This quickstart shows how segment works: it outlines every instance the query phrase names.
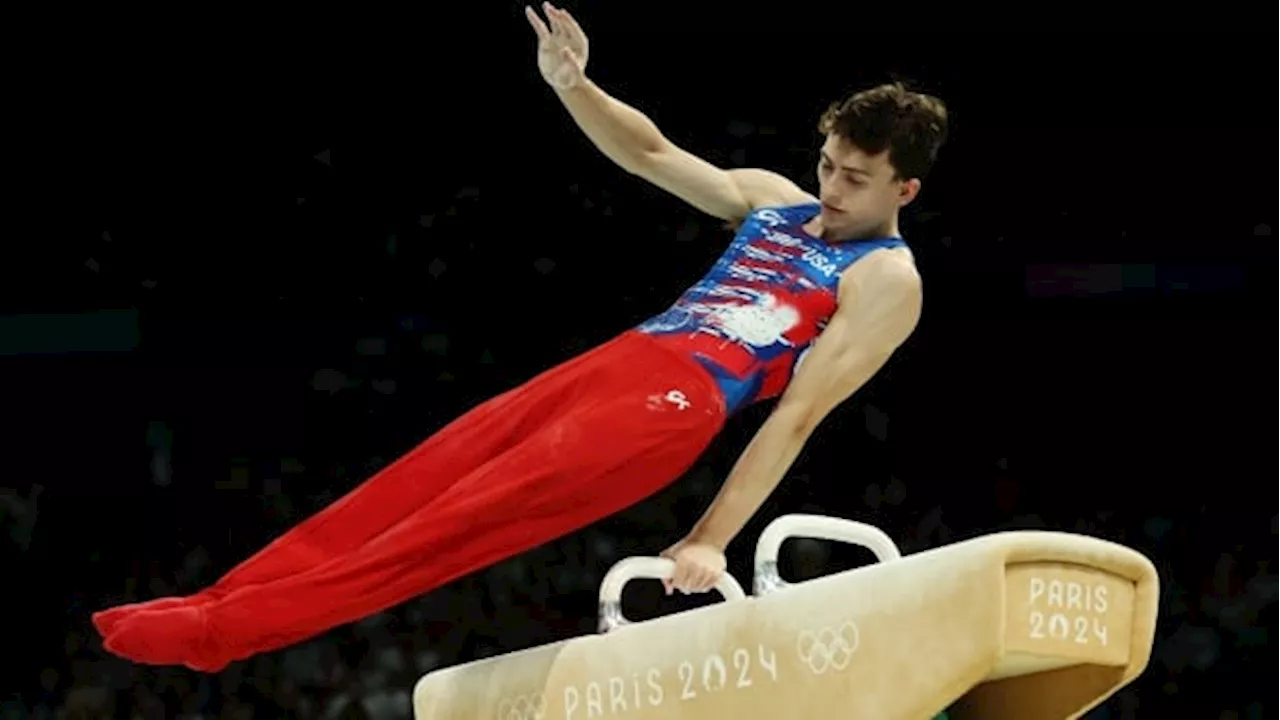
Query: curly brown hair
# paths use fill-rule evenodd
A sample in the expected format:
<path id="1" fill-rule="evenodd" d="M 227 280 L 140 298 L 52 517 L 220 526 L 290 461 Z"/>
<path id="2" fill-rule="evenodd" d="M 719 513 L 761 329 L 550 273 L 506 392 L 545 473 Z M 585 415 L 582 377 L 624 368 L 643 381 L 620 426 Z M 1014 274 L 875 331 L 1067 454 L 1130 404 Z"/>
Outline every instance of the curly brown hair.
<path id="1" fill-rule="evenodd" d="M 825 135 L 833 133 L 850 142 L 865 153 L 875 156 L 888 149 L 888 160 L 895 170 L 897 179 L 922 179 L 929 173 L 948 134 L 948 119 L 946 105 L 936 97 L 908 90 L 900 81 L 856 92 L 843 101 L 834 102 L 822 115 L 818 124 L 819 132 Z"/>

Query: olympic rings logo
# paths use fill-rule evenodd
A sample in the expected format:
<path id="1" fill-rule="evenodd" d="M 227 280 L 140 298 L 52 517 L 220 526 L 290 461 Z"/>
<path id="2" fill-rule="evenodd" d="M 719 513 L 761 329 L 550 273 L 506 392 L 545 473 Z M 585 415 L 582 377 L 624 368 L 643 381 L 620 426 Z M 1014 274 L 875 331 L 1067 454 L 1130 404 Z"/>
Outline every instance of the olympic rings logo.
<path id="1" fill-rule="evenodd" d="M 801 662 L 807 665 L 815 675 L 822 675 L 830 671 L 844 671 L 848 666 L 859 645 L 860 638 L 857 626 L 853 621 L 847 621 L 838 628 L 823 628 L 817 631 L 805 630 L 798 635 L 797 649 Z"/>
<path id="2" fill-rule="evenodd" d="M 499 701 L 495 720 L 543 720 L 546 712 L 546 698 L 540 693 L 531 693 L 526 695 L 520 695 Z"/>

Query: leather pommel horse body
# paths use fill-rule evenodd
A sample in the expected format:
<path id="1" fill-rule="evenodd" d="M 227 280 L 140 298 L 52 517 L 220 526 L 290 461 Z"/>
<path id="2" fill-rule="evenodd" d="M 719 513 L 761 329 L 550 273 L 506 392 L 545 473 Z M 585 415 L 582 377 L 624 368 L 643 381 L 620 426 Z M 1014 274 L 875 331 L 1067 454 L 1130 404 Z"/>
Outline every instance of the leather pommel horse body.
<path id="1" fill-rule="evenodd" d="M 888 536 L 870 525 L 821 516 L 791 515 L 774 520 L 758 541 L 752 597 L 728 574 L 717 588 L 725 602 L 640 623 L 629 623 L 621 611 L 622 588 L 631 579 L 668 577 L 672 563 L 658 558 L 625 558 L 611 569 L 601 586 L 600 633 L 431 672 L 417 683 L 413 696 L 417 720 L 581 720 L 605 718 L 725 720 L 731 718 L 865 718 L 869 720 L 927 720 L 946 710 L 952 720 L 1054 720 L 1079 717 L 1133 680 L 1146 668 L 1152 648 L 1160 589 L 1155 568 L 1145 556 L 1125 546 L 1078 534 L 1035 531 L 1000 532 L 903 557 Z M 875 564 L 793 585 L 778 577 L 777 556 L 784 539 L 805 536 L 868 546 L 878 557 Z"/>

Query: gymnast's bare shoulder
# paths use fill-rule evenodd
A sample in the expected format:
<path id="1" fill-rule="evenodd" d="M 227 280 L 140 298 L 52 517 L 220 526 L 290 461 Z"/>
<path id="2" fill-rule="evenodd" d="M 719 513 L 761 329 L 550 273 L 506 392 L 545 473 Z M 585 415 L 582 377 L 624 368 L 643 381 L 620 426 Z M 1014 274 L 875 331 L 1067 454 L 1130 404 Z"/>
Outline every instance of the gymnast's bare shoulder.
<path id="1" fill-rule="evenodd" d="M 922 281 L 912 252 L 907 246 L 875 249 L 860 261 L 852 264 L 840 276 L 837 292 L 839 302 L 838 307 L 847 310 L 855 303 L 866 305 L 869 299 L 874 298 L 879 300 L 892 299 L 899 310 L 910 307 L 909 316 L 918 313 L 922 294 Z M 909 324 L 914 327 L 916 318 L 914 316 Z"/>

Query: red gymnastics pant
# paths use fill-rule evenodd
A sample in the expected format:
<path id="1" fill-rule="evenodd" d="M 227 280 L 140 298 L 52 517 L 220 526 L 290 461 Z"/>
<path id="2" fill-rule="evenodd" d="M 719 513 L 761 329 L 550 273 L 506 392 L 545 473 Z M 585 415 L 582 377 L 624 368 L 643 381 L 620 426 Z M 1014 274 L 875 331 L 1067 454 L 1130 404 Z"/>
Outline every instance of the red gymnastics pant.
<path id="1" fill-rule="evenodd" d="M 197 595 L 107 610 L 93 618 L 112 652 L 138 662 L 218 670 L 229 662 L 297 643 L 333 627 L 371 615 L 495 563 L 569 533 L 627 507 L 665 487 L 693 464 L 724 424 L 725 402 L 712 377 L 695 361 L 663 347 L 645 334 L 630 331 L 472 409 L 325 509 L 287 532 Z"/>

